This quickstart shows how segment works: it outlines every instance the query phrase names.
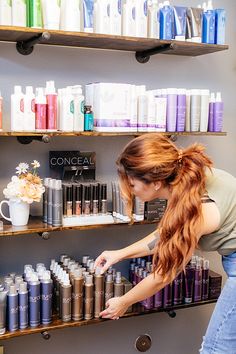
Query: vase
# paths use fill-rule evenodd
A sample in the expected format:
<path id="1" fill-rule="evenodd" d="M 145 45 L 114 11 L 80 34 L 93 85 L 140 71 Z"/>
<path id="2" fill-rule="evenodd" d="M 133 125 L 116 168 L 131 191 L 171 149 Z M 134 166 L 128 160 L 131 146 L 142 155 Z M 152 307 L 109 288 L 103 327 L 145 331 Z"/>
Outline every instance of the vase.
<path id="1" fill-rule="evenodd" d="M 13 226 L 23 226 L 27 225 L 29 218 L 29 216 L 30 204 L 27 203 L 20 200 L 13 199 L 8 200 L 10 201 L 6 200 L 1 201 L 0 206 L 0 213 L 3 218 L 11 222 Z M 2 205 L 7 204 L 9 208 L 9 213 L 10 217 L 7 217 L 3 214 L 2 209 Z"/>

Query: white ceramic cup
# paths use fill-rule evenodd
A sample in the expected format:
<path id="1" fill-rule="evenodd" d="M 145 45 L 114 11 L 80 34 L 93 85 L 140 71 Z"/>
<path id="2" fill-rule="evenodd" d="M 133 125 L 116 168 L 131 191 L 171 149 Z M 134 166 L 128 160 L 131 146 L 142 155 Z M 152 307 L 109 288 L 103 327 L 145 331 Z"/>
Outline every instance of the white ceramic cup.
<path id="1" fill-rule="evenodd" d="M 29 217 L 29 209 L 30 205 L 28 203 L 21 201 L 9 200 L 2 200 L 0 204 L 0 213 L 3 218 L 11 222 L 13 226 L 22 226 L 27 225 Z M 10 216 L 9 218 L 4 215 L 2 211 L 2 208 L 3 204 L 7 204 L 9 207 L 9 212 Z"/>

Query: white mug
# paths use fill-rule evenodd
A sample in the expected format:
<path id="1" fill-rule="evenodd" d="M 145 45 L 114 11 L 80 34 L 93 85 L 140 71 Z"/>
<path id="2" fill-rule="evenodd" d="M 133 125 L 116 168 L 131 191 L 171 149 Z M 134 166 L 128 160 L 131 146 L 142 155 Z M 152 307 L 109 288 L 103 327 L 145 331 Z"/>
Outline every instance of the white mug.
<path id="1" fill-rule="evenodd" d="M 0 204 L 0 213 L 3 218 L 11 222 L 13 226 L 22 226 L 27 225 L 29 217 L 29 204 L 25 202 L 21 201 L 9 200 L 2 200 Z M 4 215 L 2 211 L 2 205 L 6 203 L 7 205 L 8 203 L 10 216 L 9 218 Z"/>

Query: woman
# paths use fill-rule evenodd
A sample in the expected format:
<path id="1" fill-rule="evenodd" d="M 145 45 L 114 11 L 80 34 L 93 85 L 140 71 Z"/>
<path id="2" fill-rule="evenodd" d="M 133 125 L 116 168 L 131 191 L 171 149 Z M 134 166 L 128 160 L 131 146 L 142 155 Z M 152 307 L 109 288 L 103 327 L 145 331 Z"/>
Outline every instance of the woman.
<path id="1" fill-rule="evenodd" d="M 111 299 L 107 302 L 105 310 L 100 315 L 104 318 L 117 319 L 124 314 L 129 306 L 151 296 L 173 280 L 189 261 L 195 249 L 199 246 L 202 250 L 209 251 L 217 250 L 222 256 L 224 269 L 228 275 L 228 279 L 213 313 L 200 353 L 205 354 L 231 354 L 236 353 L 236 210 L 236 179 L 224 171 L 211 168 L 212 162 L 204 152 L 204 147 L 196 144 L 182 150 L 178 149 L 170 140 L 157 134 L 146 134 L 133 140 L 127 145 L 117 161 L 120 183 L 123 195 L 127 202 L 128 210 L 131 215 L 133 195 L 144 201 L 150 201 L 156 198 L 167 199 L 167 207 L 157 230 L 141 240 L 125 248 L 114 251 L 105 251 L 96 259 L 95 266 L 101 266 L 104 273 L 112 265 L 123 259 L 153 255 L 153 261 L 154 271 L 131 290 L 123 296 Z"/>

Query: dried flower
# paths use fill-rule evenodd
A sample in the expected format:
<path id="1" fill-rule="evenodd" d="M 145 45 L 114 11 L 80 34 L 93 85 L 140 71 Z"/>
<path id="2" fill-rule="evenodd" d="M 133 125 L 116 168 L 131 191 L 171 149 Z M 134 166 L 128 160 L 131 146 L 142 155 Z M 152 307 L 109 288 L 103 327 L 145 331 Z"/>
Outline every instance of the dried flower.
<path id="1" fill-rule="evenodd" d="M 39 202 L 43 193 L 44 193 L 45 189 L 40 178 L 37 174 L 36 170 L 40 165 L 38 161 L 34 160 L 31 164 L 33 167 L 33 171 L 29 170 L 29 165 L 26 163 L 20 163 L 16 168 L 16 172 L 19 176 L 12 176 L 11 181 L 3 191 L 6 198 L 11 199 L 17 200 L 21 200 L 30 204 L 34 202 L 34 201 Z"/>

